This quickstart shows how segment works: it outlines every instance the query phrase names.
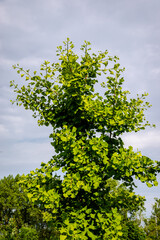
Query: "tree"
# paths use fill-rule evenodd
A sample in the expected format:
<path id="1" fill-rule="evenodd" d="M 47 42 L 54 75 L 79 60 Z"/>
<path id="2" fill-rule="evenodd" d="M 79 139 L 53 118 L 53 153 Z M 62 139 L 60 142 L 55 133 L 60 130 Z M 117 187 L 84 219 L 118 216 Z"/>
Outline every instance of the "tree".
<path id="1" fill-rule="evenodd" d="M 33 111 L 33 117 L 38 117 L 38 125 L 52 125 L 53 131 L 50 135 L 51 143 L 55 150 L 55 154 L 49 162 L 41 164 L 41 168 L 30 172 L 21 183 L 26 185 L 28 189 L 28 196 L 32 202 L 39 203 L 43 203 L 47 211 L 43 213 L 45 220 L 54 223 L 60 233 L 60 239 L 121 239 L 122 235 L 122 217 L 118 209 L 128 209 L 127 201 L 122 201 L 118 195 L 111 194 L 111 186 L 107 183 L 112 179 L 119 180 L 130 189 L 130 193 L 127 197 L 129 203 L 137 205 L 141 202 L 141 197 L 136 196 L 133 192 L 134 183 L 133 176 L 150 186 L 157 185 L 156 175 L 159 171 L 160 164 L 144 156 L 139 152 L 134 152 L 132 147 L 125 149 L 122 139 L 122 134 L 128 132 L 142 130 L 151 125 L 145 120 L 144 111 L 151 105 L 145 101 L 146 93 L 136 98 L 128 98 L 129 91 L 123 91 L 122 86 L 124 81 L 123 74 L 124 69 L 120 67 L 119 60 L 117 56 L 112 57 L 108 55 L 108 51 L 100 52 L 98 54 L 90 53 L 89 42 L 85 42 L 82 46 L 83 56 L 79 57 L 74 52 L 74 44 L 68 39 L 64 43 L 64 47 L 60 46 L 57 50 L 57 54 L 60 62 L 51 64 L 47 60 L 41 65 L 41 69 L 39 75 L 35 70 L 32 77 L 29 70 L 25 70 L 17 64 L 13 66 L 22 77 L 25 77 L 26 83 L 21 88 L 13 81 L 10 83 L 17 95 L 15 102 L 19 105 L 23 105 L 25 109 L 29 109 Z M 53 176 L 60 168 L 65 175 L 62 181 L 55 176 L 57 183 L 54 188 L 50 184 Z M 94 90 L 101 88 L 101 95 Z M 104 81 L 99 80 L 102 76 Z M 99 83 L 98 88 L 94 88 Z"/>
<path id="2" fill-rule="evenodd" d="M 3 177 L 5 178 L 0 180 L 0 231 L 6 239 L 12 239 L 11 237 L 14 230 L 15 236 L 21 227 L 23 223 L 23 209 L 25 212 L 26 208 L 25 207 L 26 199 L 25 195 L 19 190 L 19 187 L 17 183 L 20 179 L 20 177 L 18 174 L 14 179 L 13 176 L 9 175 L 8 177 Z M 26 211 L 26 215 L 28 215 L 27 213 Z M 29 205 L 28 208 L 30 207 Z"/>
<path id="3" fill-rule="evenodd" d="M 147 237 L 146 239 L 149 240 L 153 240 L 151 239 L 158 240 L 160 237 L 160 199 L 155 199 L 155 203 L 152 208 L 152 213 L 150 218 L 146 219 L 145 220 L 145 229 L 144 227 Z"/>
<path id="4" fill-rule="evenodd" d="M 128 221 L 124 222 L 123 226 L 122 224 L 123 234 L 123 240 L 146 240 L 146 236 L 144 230 L 142 226 L 138 226 L 140 225 L 134 220 L 130 220 L 130 218 Z"/>
<path id="5" fill-rule="evenodd" d="M 46 238 L 47 240 L 54 239 L 49 236 L 53 234 L 57 236 L 56 232 L 53 225 L 51 226 L 43 221 L 42 210 L 44 211 L 44 207 L 41 205 L 33 205 L 29 200 L 26 194 L 22 188 L 20 188 L 18 183 L 21 178 L 19 174 L 15 178 L 11 175 L 0 180 L 0 239 L 3 240 L 10 239 L 8 240 L 32 239 L 36 239 L 40 240 Z"/>

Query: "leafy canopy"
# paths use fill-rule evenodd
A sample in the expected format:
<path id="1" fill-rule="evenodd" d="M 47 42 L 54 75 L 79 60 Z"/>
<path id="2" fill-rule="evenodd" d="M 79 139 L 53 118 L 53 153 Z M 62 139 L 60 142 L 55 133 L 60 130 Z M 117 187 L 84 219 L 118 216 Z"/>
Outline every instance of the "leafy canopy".
<path id="1" fill-rule="evenodd" d="M 54 226 L 48 223 L 43 220 L 43 211 L 45 210 L 43 204 L 36 204 L 38 205 L 33 204 L 29 201 L 24 189 L 20 188 L 18 183 L 21 179 L 20 175 L 17 175 L 15 178 L 11 175 L 0 180 L 0 240 L 29 240 L 29 239 L 36 240 L 46 239 L 49 240 L 57 239 L 57 233 L 54 229 Z M 55 237 L 51 237 L 52 234 Z M 53 181 L 54 183 L 54 178 Z"/>
<path id="2" fill-rule="evenodd" d="M 157 185 L 156 175 L 159 171 L 159 164 L 144 156 L 139 152 L 134 152 L 132 147 L 125 149 L 122 138 L 122 134 L 127 132 L 144 130 L 150 124 L 145 118 L 144 112 L 151 105 L 145 101 L 147 94 L 137 95 L 137 98 L 129 98 L 129 91 L 124 91 L 122 87 L 124 81 L 123 74 L 124 68 L 120 67 L 118 56 L 109 56 L 108 51 L 95 53 L 91 53 L 90 43 L 85 41 L 81 48 L 83 55 L 79 57 L 74 51 L 74 45 L 68 38 L 63 47 L 57 47 L 57 54 L 59 62 L 51 64 L 47 60 L 41 66 L 40 73 L 34 71 L 32 76 L 29 70 L 25 70 L 18 65 L 14 66 L 18 74 L 26 80 L 26 84 L 20 87 L 12 80 L 11 85 L 14 89 L 17 95 L 15 102 L 19 105 L 23 105 L 25 109 L 29 109 L 33 111 L 33 116 L 38 118 L 38 125 L 51 125 L 54 131 L 50 134 L 51 142 L 55 150 L 55 154 L 48 163 L 42 163 L 40 169 L 37 169 L 24 177 L 23 184 L 26 184 L 28 188 L 28 195 L 33 202 L 42 202 L 49 211 L 44 213 L 44 218 L 48 221 L 54 221 L 61 235 L 60 239 L 119 239 L 123 238 L 120 209 L 128 209 L 127 201 L 135 210 L 142 205 L 143 198 L 136 195 L 133 191 L 134 182 L 133 177 L 138 178 L 141 182 L 145 182 L 148 186 Z M 130 192 L 123 195 L 119 194 L 113 194 L 111 186 L 111 179 L 122 181 L 123 186 L 130 186 Z M 64 179 L 60 180 L 57 176 L 54 177 L 57 182 L 54 187 L 50 183 L 55 172 L 60 169 L 64 172 Z"/>

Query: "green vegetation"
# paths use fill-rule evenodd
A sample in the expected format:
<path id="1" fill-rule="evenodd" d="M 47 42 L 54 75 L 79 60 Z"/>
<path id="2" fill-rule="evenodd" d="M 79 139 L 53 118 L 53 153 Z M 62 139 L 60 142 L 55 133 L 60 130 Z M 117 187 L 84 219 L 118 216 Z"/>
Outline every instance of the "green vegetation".
<path id="1" fill-rule="evenodd" d="M 149 219 L 145 219 L 145 230 L 147 237 L 146 239 L 148 240 L 152 240 L 152 239 L 156 240 L 160 239 L 160 199 L 155 199 L 155 204 L 153 205 L 151 217 Z"/>
<path id="2" fill-rule="evenodd" d="M 39 240 L 43 239 L 48 240 L 56 240 L 60 237 L 53 224 L 45 222 L 42 218 L 42 212 L 44 211 L 44 207 L 40 206 L 36 206 L 30 203 L 24 191 L 20 188 L 18 183 L 21 177 L 18 174 L 14 179 L 13 176 L 4 177 L 6 178 L 0 180 L 0 240 L 7 240 L 5 239 L 14 240 L 35 240 Z M 158 240 L 160 235 L 160 199 L 156 199 L 155 203 L 153 207 L 152 215 L 147 219 L 143 219 L 145 224 L 143 228 L 141 225 L 141 220 L 137 217 L 137 213 L 138 208 L 142 211 L 144 210 L 143 205 L 138 207 L 133 210 L 127 202 L 128 210 L 120 209 L 119 213 L 121 214 L 122 220 L 122 224 L 123 240 L 150 240 L 154 239 Z M 112 193 L 117 194 L 122 201 L 124 199 L 123 195 L 129 194 L 129 190 L 119 185 L 117 181 L 110 179 L 109 183 Z M 130 217 L 127 216 L 127 213 L 130 213 Z"/>
<path id="3" fill-rule="evenodd" d="M 49 236 L 58 236 L 54 229 L 52 225 L 44 222 L 42 212 L 43 206 L 39 205 L 34 205 L 30 202 L 25 192 L 19 187 L 18 183 L 21 178 L 18 174 L 14 179 L 10 174 L 9 176 L 4 178 L 0 180 L 0 240 L 22 240 L 20 239 L 27 240 L 37 240 L 46 239 L 46 240 L 50 239 L 54 240 Z"/>
<path id="4" fill-rule="evenodd" d="M 35 70 L 32 76 L 29 70 L 25 70 L 18 65 L 14 66 L 18 74 L 27 81 L 21 88 L 14 81 L 10 83 L 17 95 L 15 102 L 19 105 L 23 105 L 25 109 L 33 110 L 33 116 L 38 118 L 38 125 L 52 125 L 53 131 L 50 135 L 51 143 L 55 150 L 55 154 L 49 162 L 41 164 L 41 168 L 30 172 L 20 180 L 20 185 L 24 190 L 31 203 L 37 206 L 42 206 L 41 213 L 46 224 L 51 224 L 55 231 L 59 233 L 60 240 L 69 239 L 105 239 L 109 240 L 124 239 L 145 239 L 138 223 L 131 217 L 139 210 L 143 210 L 144 198 L 133 193 L 134 177 L 145 183 L 150 187 L 158 184 L 156 176 L 160 169 L 160 163 L 152 160 L 138 152 L 134 152 L 132 147 L 125 148 L 122 139 L 122 134 L 133 131 L 137 132 L 151 126 L 144 116 L 144 111 L 151 105 L 144 100 L 148 94 L 144 93 L 136 98 L 129 98 L 129 92 L 123 90 L 123 73 L 124 69 L 120 67 L 119 60 L 116 56 L 112 57 L 108 55 L 108 51 L 100 52 L 98 54 L 90 53 L 90 42 L 85 42 L 81 49 L 84 54 L 80 57 L 74 53 L 74 45 L 68 38 L 63 47 L 58 47 L 57 54 L 60 62 L 51 64 L 46 61 L 41 66 L 39 75 Z M 62 180 L 55 174 L 60 168 L 65 175 Z"/>

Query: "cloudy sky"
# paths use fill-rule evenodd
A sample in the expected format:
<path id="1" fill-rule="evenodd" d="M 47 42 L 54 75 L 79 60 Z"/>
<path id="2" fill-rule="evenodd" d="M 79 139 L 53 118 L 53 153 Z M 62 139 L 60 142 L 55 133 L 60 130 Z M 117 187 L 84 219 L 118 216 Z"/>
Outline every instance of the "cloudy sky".
<path id="1" fill-rule="evenodd" d="M 35 119 L 32 118 L 31 112 L 10 104 L 10 99 L 14 98 L 13 90 L 9 88 L 9 81 L 18 78 L 16 72 L 12 69 L 12 65 L 18 63 L 25 68 L 36 69 L 44 60 L 48 60 L 52 62 L 56 61 L 56 47 L 60 45 L 68 37 L 73 41 L 76 47 L 77 51 L 84 40 L 92 42 L 92 49 L 95 51 L 108 49 L 110 55 L 118 55 L 122 66 L 126 68 L 125 75 L 125 87 L 135 95 L 145 91 L 149 93 L 148 101 L 152 104 L 152 108 L 147 111 L 146 115 L 149 121 L 157 125 L 156 129 L 150 128 L 143 132 L 135 134 L 125 135 L 124 139 L 126 146 L 131 145 L 136 149 L 141 150 L 143 154 L 155 160 L 160 160 L 160 112 L 159 108 L 160 96 L 160 0 L 154 0 L 67 0 L 0 0 L 0 179 L 10 174 L 25 173 L 40 166 L 40 162 L 44 162 L 48 161 L 54 152 L 50 145 L 48 136 L 52 129 L 44 127 L 38 127 Z M 160 198 L 160 186 L 148 189 L 144 184 L 138 184 L 138 188 L 136 192 L 146 196 L 147 200 L 146 206 L 148 215 L 150 212 L 154 197 Z"/>

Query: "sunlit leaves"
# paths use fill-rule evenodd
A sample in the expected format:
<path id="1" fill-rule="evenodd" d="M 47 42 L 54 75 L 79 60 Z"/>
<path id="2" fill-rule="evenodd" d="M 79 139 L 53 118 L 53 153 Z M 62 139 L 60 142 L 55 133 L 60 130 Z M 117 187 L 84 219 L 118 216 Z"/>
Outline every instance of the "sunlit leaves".
<path id="1" fill-rule="evenodd" d="M 123 72 L 125 69 L 120 67 L 118 56 L 109 56 L 107 50 L 96 54 L 91 52 L 90 42 L 85 41 L 81 48 L 83 55 L 79 57 L 74 51 L 74 44 L 67 38 L 63 45 L 57 48 L 58 63 L 52 63 L 45 61 L 40 67 L 40 72 L 34 71 L 32 76 L 29 70 L 25 70 L 18 65 L 12 66 L 22 78 L 23 76 L 28 83 L 20 87 L 13 81 L 11 81 L 11 86 L 17 94 L 16 103 L 21 104 L 26 108 L 33 111 L 33 116 L 38 118 L 38 125 L 52 126 L 53 131 L 50 135 L 52 145 L 56 153 L 48 163 L 42 163 L 41 168 L 30 172 L 21 183 L 28 188 L 29 198 L 34 202 L 43 204 L 47 210 L 44 214 L 45 221 L 55 221 L 57 227 L 60 232 L 60 239 L 123 239 L 122 218 L 121 210 L 133 212 L 143 208 L 144 199 L 133 192 L 134 180 L 133 176 L 150 186 L 157 185 L 156 175 L 160 168 L 160 164 L 155 162 L 138 152 L 134 152 L 132 146 L 125 150 L 121 135 L 127 132 L 144 130 L 146 126 L 150 126 L 149 122 L 145 120 L 145 110 L 151 105 L 145 101 L 147 94 L 145 93 L 135 98 L 129 98 L 130 93 L 122 88 L 124 80 Z M 57 170 L 61 170 L 64 174 L 62 181 L 55 175 Z M 123 184 L 119 186 L 116 180 L 121 180 Z M 129 186 L 128 190 L 125 186 Z"/>

